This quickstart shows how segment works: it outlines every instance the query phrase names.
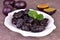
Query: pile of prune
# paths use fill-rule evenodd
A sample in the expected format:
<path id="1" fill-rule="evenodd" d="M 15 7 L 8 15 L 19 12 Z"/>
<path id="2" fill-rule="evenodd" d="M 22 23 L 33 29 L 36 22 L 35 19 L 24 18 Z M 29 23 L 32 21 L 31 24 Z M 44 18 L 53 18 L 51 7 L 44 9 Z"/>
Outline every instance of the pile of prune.
<path id="1" fill-rule="evenodd" d="M 14 13 L 12 20 L 12 24 L 16 25 L 17 28 L 25 31 L 36 32 L 40 32 L 44 30 L 45 30 L 45 29 L 48 24 L 48 20 L 49 19 L 45 18 L 41 21 L 34 19 L 29 16 L 28 15 L 29 10 L 27 9 L 23 11 L 24 10 L 22 10 L 16 13 Z"/>

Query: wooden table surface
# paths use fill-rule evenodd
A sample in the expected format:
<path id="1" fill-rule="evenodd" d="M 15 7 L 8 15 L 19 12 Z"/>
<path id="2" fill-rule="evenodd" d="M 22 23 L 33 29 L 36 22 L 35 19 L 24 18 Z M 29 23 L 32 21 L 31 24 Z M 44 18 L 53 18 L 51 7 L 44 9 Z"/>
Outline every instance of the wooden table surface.
<path id="1" fill-rule="evenodd" d="M 27 2 L 27 7 L 25 8 L 29 8 L 36 9 L 37 11 L 36 5 L 41 3 L 45 3 L 49 5 L 51 7 L 53 7 L 57 9 L 56 13 L 53 15 L 51 16 L 54 18 L 56 27 L 57 27 L 56 30 L 54 30 L 50 35 L 40 38 L 39 36 L 38 38 L 34 37 L 24 37 L 20 34 L 10 31 L 9 29 L 5 27 L 3 23 L 4 21 L 5 16 L 4 16 L 2 12 L 3 4 L 3 0 L 0 0 L 0 40 L 60 40 L 60 0 L 23 0 Z M 52 27 L 53 27 L 53 26 L 52 25 Z"/>

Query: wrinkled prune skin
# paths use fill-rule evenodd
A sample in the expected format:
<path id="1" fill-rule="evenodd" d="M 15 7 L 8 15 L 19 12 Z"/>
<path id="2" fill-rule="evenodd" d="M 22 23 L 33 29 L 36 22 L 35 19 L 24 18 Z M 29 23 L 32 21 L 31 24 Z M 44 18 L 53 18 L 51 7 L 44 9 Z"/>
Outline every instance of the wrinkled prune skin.
<path id="1" fill-rule="evenodd" d="M 25 9 L 27 10 L 22 11 L 24 10 L 18 12 L 13 15 L 12 23 L 16 25 L 17 28 L 25 31 L 35 32 L 33 33 L 42 32 L 44 29 L 45 31 L 45 29 L 48 24 L 48 20 L 49 19 L 45 18 L 41 21 L 34 19 L 29 16 L 28 15 L 29 10 Z"/>

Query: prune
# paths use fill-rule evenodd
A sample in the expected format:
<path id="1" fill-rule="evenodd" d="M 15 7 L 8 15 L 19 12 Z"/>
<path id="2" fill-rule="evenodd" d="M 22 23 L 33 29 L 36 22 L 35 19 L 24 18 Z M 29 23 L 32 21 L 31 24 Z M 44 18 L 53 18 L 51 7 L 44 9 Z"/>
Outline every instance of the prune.
<path id="1" fill-rule="evenodd" d="M 18 19 L 17 24 L 21 24 L 22 25 L 24 21 L 23 19 Z"/>
<path id="2" fill-rule="evenodd" d="M 20 12 L 18 13 L 14 13 L 13 17 L 16 18 L 20 18 L 23 14 Z"/>
<path id="3" fill-rule="evenodd" d="M 5 5 L 2 11 L 3 11 L 3 14 L 7 16 L 9 12 L 13 11 L 14 10 L 12 6 L 8 5 L 8 6 Z"/>
<path id="4" fill-rule="evenodd" d="M 43 27 L 39 25 L 40 26 L 36 25 L 34 25 L 36 26 L 31 28 L 31 32 L 40 32 L 46 29 L 44 28 L 46 27 Z"/>
<path id="5" fill-rule="evenodd" d="M 30 9 L 26 9 L 25 12 L 25 14 L 28 14 L 29 10 Z"/>
<path id="6" fill-rule="evenodd" d="M 16 25 L 17 21 L 17 19 L 16 18 L 12 18 L 12 23 Z"/>
<path id="7" fill-rule="evenodd" d="M 16 25 L 19 30 L 22 26 L 23 25 L 17 24 Z"/>
<path id="8" fill-rule="evenodd" d="M 24 9 L 26 6 L 27 5 L 25 1 L 16 1 L 14 7 L 18 9 Z"/>
<path id="9" fill-rule="evenodd" d="M 29 31 L 29 27 L 24 25 L 20 28 L 25 31 Z"/>
<path id="10" fill-rule="evenodd" d="M 40 25 L 40 21 L 39 20 L 35 20 L 31 23 L 33 24 L 37 23 L 35 24 Z"/>
<path id="11" fill-rule="evenodd" d="M 31 23 L 33 22 L 33 19 L 30 19 L 26 22 Z"/>
<path id="12" fill-rule="evenodd" d="M 14 6 L 15 1 L 13 0 L 4 0 L 3 3 L 3 5 L 11 5 L 13 8 Z"/>
<path id="13" fill-rule="evenodd" d="M 47 20 L 46 18 L 39 23 L 43 26 L 47 26 L 48 24 L 48 18 Z"/>
<path id="14" fill-rule="evenodd" d="M 43 26 L 38 26 L 40 27 L 38 28 L 40 33 L 42 31 L 45 30 L 45 27 Z"/>
<path id="15" fill-rule="evenodd" d="M 32 24 L 28 23 L 23 24 L 29 27 L 29 28 L 32 27 Z"/>
<path id="16" fill-rule="evenodd" d="M 23 17 L 23 18 L 26 22 L 29 18 L 27 15 Z"/>
<path id="17" fill-rule="evenodd" d="M 23 25 L 24 21 L 23 19 L 18 19 L 17 22 L 16 26 L 18 27 L 16 28 L 19 28 Z"/>
<path id="18" fill-rule="evenodd" d="M 30 23 L 32 24 L 34 20 L 34 19 L 30 17 L 31 18 L 27 18 L 29 19 L 25 22 Z"/>
<path id="19" fill-rule="evenodd" d="M 22 10 L 23 11 L 19 11 L 23 14 L 26 12 Z"/>

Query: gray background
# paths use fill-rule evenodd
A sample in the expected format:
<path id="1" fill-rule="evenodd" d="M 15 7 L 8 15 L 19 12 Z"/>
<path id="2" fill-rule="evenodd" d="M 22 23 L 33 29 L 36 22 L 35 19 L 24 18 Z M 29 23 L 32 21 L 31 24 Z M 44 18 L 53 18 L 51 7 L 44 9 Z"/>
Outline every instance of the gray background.
<path id="1" fill-rule="evenodd" d="M 53 15 L 52 16 L 55 20 L 55 24 L 57 28 L 55 31 L 54 31 L 49 35 L 41 38 L 39 37 L 40 38 L 30 37 L 24 37 L 20 34 L 10 31 L 9 29 L 5 27 L 3 23 L 4 21 L 5 16 L 4 16 L 2 12 L 3 4 L 3 0 L 0 0 L 0 40 L 60 40 L 60 0 L 23 0 L 27 2 L 27 8 L 29 8 L 36 9 L 37 11 L 36 5 L 40 3 L 45 3 L 49 5 L 51 7 L 53 7 L 57 9 L 56 13 Z M 52 25 L 52 27 L 53 27 L 53 26 Z"/>

